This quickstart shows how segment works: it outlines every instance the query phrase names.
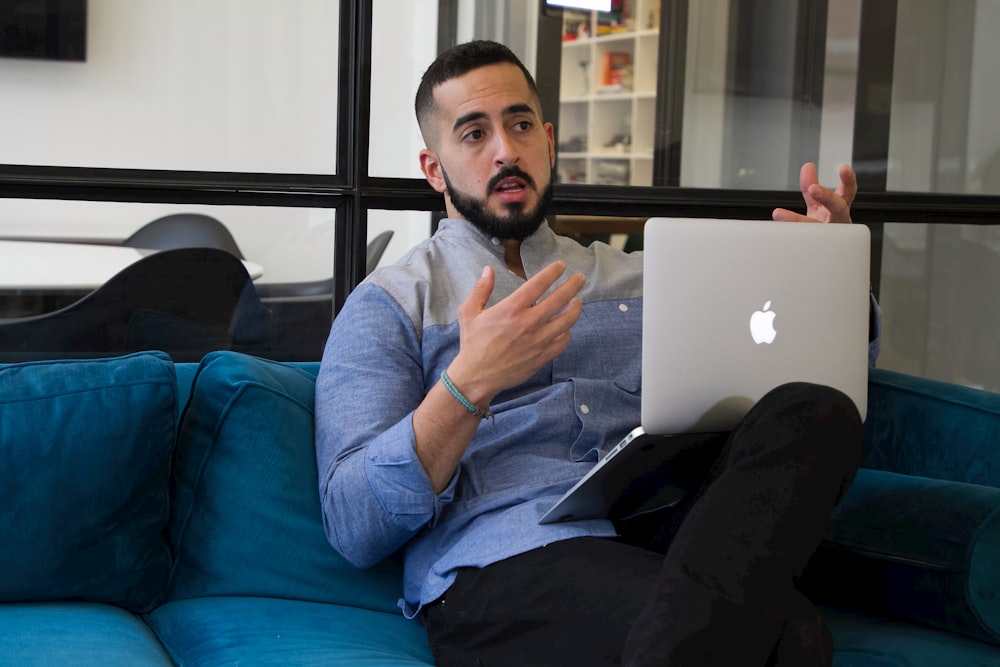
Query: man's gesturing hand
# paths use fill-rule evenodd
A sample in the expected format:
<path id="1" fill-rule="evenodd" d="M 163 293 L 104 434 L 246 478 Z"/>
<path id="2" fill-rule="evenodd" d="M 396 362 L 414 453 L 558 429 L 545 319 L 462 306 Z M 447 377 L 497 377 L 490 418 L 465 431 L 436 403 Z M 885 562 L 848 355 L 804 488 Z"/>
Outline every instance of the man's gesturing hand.
<path id="1" fill-rule="evenodd" d="M 577 295 L 585 282 L 581 274 L 571 276 L 558 286 L 552 288 L 566 270 L 564 262 L 554 262 L 527 281 L 512 294 L 493 306 L 485 308 L 496 284 L 493 268 L 486 267 L 457 313 L 460 330 L 460 350 L 446 370 L 451 380 L 467 399 L 477 406 L 488 407 L 496 394 L 525 381 L 546 363 L 566 349 L 570 339 L 570 329 L 580 316 L 582 305 Z M 446 488 L 479 424 L 478 420 L 438 381 L 415 411 L 412 419 L 416 453 L 427 475 L 434 493 L 439 493 Z"/>
<path id="2" fill-rule="evenodd" d="M 490 308 L 485 307 L 494 288 L 495 274 L 488 265 L 457 313 L 460 330 L 460 352 L 447 370 L 453 381 L 476 405 L 487 405 L 498 392 L 526 381 L 546 363 L 565 350 L 570 342 L 570 329 L 580 316 L 583 305 L 577 295 L 584 284 L 583 274 L 574 274 L 545 295 L 565 272 L 565 263 L 558 261 L 549 265 L 528 280 L 512 294 Z"/>
<path id="3" fill-rule="evenodd" d="M 816 167 L 813 163 L 806 163 L 801 167 L 799 182 L 801 192 L 806 205 L 806 214 L 802 215 L 787 209 L 779 208 L 772 211 L 772 218 L 777 221 L 822 222 L 831 223 L 848 223 L 852 222 L 850 209 L 858 189 L 856 174 L 849 165 L 842 165 L 839 170 L 840 183 L 834 191 L 819 185 Z"/>

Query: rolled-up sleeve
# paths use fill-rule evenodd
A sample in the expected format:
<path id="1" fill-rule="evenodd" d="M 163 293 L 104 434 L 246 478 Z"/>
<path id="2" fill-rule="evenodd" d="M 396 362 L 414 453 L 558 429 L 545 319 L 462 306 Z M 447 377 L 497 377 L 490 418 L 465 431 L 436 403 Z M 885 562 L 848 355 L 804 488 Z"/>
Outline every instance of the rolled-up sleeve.
<path id="1" fill-rule="evenodd" d="M 333 325 L 322 362 L 316 390 L 316 443 L 320 493 L 324 522 L 329 541 L 340 554 L 359 567 L 370 566 L 395 552 L 428 524 L 433 524 L 453 495 L 455 480 L 440 494 L 434 494 L 429 480 L 416 454 L 411 413 L 423 399 L 426 390 L 418 336 L 411 321 L 390 296 L 377 287 L 362 285 L 354 292 Z"/>

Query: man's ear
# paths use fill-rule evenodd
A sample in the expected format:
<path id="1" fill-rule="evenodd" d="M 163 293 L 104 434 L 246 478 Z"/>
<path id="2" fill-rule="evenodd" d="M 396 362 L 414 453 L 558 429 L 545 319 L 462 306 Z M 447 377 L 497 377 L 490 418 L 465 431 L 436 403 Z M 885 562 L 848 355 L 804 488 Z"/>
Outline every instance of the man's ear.
<path id="1" fill-rule="evenodd" d="M 554 136 L 554 127 L 552 123 L 548 122 L 544 124 L 548 142 L 550 158 L 550 168 L 554 168 L 556 163 L 555 139 Z"/>
<path id="2" fill-rule="evenodd" d="M 435 152 L 430 149 L 426 148 L 419 152 L 420 167 L 426 179 L 434 190 L 441 193 L 445 193 L 447 188 L 444 178 L 441 164 Z"/>

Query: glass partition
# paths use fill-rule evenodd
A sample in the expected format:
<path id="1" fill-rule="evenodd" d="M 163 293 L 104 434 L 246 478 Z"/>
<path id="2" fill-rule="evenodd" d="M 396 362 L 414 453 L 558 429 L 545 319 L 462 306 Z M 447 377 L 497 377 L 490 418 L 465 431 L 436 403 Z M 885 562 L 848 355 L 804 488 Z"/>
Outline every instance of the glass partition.
<path id="1" fill-rule="evenodd" d="M 369 210 L 368 215 L 368 227 L 367 240 L 370 247 L 387 233 L 390 239 L 383 252 L 379 257 L 375 268 L 394 263 L 398 260 L 411 248 L 431 236 L 434 224 L 432 213 L 420 211 L 403 211 Z"/>
<path id="2" fill-rule="evenodd" d="M 420 75 L 442 47 L 475 37 L 506 42 L 535 74 L 546 115 L 556 125 L 559 181 L 555 193 L 556 227 L 584 242 L 606 241 L 628 250 L 642 248 L 641 216 L 688 214 L 761 217 L 774 205 L 794 206 L 800 162 L 817 160 L 822 182 L 833 183 L 839 163 L 855 163 L 863 184 L 855 209 L 873 226 L 876 253 L 881 249 L 886 334 L 883 366 L 991 387 L 989 348 L 976 337 L 992 323 L 961 324 L 996 309 L 983 291 L 994 286 L 995 227 L 936 224 L 958 205 L 957 221 L 992 222 L 1000 180 L 997 116 L 1000 81 L 992 74 L 1000 7 L 990 0 L 951 2 L 830 0 L 615 0 L 605 15 L 555 9 L 538 0 L 357 0 L 350 3 L 273 0 L 222 3 L 90 0 L 86 60 L 73 62 L 0 59 L 0 144 L 4 147 L 0 177 L 0 239 L 115 249 L 144 224 L 169 214 L 211 216 L 227 229 L 252 272 L 251 285 L 268 313 L 264 355 L 318 358 L 333 313 L 360 276 L 358 235 L 382 249 L 377 262 L 390 263 L 433 232 L 439 199 L 429 192 L 416 160 L 422 143 L 411 106 Z M 46 298 L 18 293 L 10 279 L 2 318 L 31 318 L 71 305 L 84 293 L 63 293 L 38 280 Z M 899 206 L 884 218 L 899 221 L 880 233 L 879 213 L 890 199 Z M 631 218 L 593 218 L 594 209 L 611 214 L 619 205 Z M 301 332 L 307 339 L 274 340 L 273 332 Z M 337 127 L 358 131 L 338 146 Z M 942 195 L 932 197 L 886 196 L 886 191 Z M 283 290 L 306 285 L 313 291 L 290 296 Z M 355 118 L 356 108 L 371 108 L 368 120 Z M 975 267 L 980 283 L 969 285 L 968 267 Z M 14 265 L 9 244 L 0 265 Z M 326 298 L 335 275 L 333 308 Z M 374 210 L 389 204 L 409 211 Z M 42 267 L 54 275 L 62 263 Z"/>
<path id="3" fill-rule="evenodd" d="M 369 145 L 369 173 L 374 176 L 385 177 L 424 178 L 419 168 L 418 153 L 424 146 L 415 117 L 414 98 L 421 75 L 437 54 L 437 42 L 438 0 L 413 0 L 403 3 L 386 0 L 374 0 L 372 25 L 371 130 Z"/>
<path id="4" fill-rule="evenodd" d="M 214 348 L 197 347 L 200 335 L 205 346 L 233 349 L 273 358 L 302 359 L 319 358 L 332 320 L 335 213 L 334 209 L 254 206 L 210 206 L 0 199 L 0 312 L 1 356 L 9 361 L 39 355 L 97 354 L 101 350 L 89 349 L 82 334 L 73 334 L 75 322 L 91 322 L 88 328 L 117 327 L 121 336 L 105 336 L 116 351 L 129 351 L 134 347 L 152 346 L 167 352 L 197 356 L 190 346 L 202 353 Z M 232 258 L 192 256 L 187 267 L 154 264 L 139 279 L 128 277 L 152 256 L 176 248 L 219 248 Z M 111 285 L 124 282 L 113 290 L 121 309 L 102 302 Z M 219 292 L 238 284 L 238 294 Z M 65 322 L 57 327 L 48 321 Z"/>
<path id="5" fill-rule="evenodd" d="M 1000 346 L 996 345 L 1000 325 L 1000 226 L 887 224 L 884 229 L 880 299 L 884 317 L 884 333 L 878 366 L 920 376 L 1000 391 Z"/>
<path id="6" fill-rule="evenodd" d="M 817 161 L 822 178 L 835 178 L 840 163 L 856 163 L 859 172 L 887 171 L 886 190 L 979 194 L 1000 194 L 1000 121 L 993 111 L 1000 100 L 1000 80 L 992 73 L 1000 48 L 992 35 L 1000 22 L 1000 4 L 986 0 L 941 3 L 901 0 L 862 10 L 862 0 L 699 1 L 664 4 L 651 0 L 613 1 L 613 12 L 563 11 L 559 67 L 537 62 L 538 80 L 558 79 L 559 182 L 606 185 L 664 185 L 732 189 L 795 189 L 800 164 Z M 866 39 L 886 51 L 872 50 L 859 78 L 862 40 Z M 888 146 L 877 158 L 886 165 L 869 165 L 871 144 Z M 887 76 L 879 78 L 876 66 L 886 65 Z"/>
<path id="7" fill-rule="evenodd" d="M 660 30 L 660 2 L 656 0 L 637 0 L 633 2 L 613 2 L 612 12 L 564 10 L 562 26 L 559 121 L 559 163 L 558 182 L 612 185 L 652 185 L 654 146 L 657 134 L 655 122 Z"/>
<path id="8" fill-rule="evenodd" d="M 989 0 L 966 0 L 958 2 L 922 2 L 918 0 L 898 0 L 889 145 L 888 190 L 972 194 L 1000 194 L 1000 117 L 996 112 L 1000 99 L 1000 78 L 996 74 L 996 64 L 1000 59 L 1000 42 L 994 37 L 1000 24 L 1000 3 Z"/>
<path id="9" fill-rule="evenodd" d="M 193 0 L 92 0 L 88 2 L 86 60 L 81 62 L 0 58 L 0 86 L 4 100 L 0 110 L 0 140 L 5 164 L 139 169 L 312 174 L 335 174 L 337 99 L 339 1 L 255 0 L 240 3 Z"/>

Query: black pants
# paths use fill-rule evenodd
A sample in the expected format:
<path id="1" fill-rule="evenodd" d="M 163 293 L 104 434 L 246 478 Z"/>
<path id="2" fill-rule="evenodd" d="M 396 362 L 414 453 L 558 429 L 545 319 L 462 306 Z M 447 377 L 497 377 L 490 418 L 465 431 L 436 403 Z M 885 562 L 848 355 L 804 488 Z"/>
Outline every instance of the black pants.
<path id="1" fill-rule="evenodd" d="M 621 527 L 622 539 L 582 538 L 558 542 L 480 569 L 464 569 L 442 600 L 425 608 L 421 615 L 438 665 L 485 665 L 578 666 L 629 665 L 822 666 L 832 662 L 832 641 L 816 610 L 794 585 L 826 529 L 831 511 L 852 480 L 861 460 L 862 425 L 853 403 L 839 391 L 797 382 L 780 387 L 761 399 L 736 430 L 707 450 L 703 484 L 677 506 L 657 516 L 647 516 Z M 665 557 L 655 546 L 665 546 Z"/>

